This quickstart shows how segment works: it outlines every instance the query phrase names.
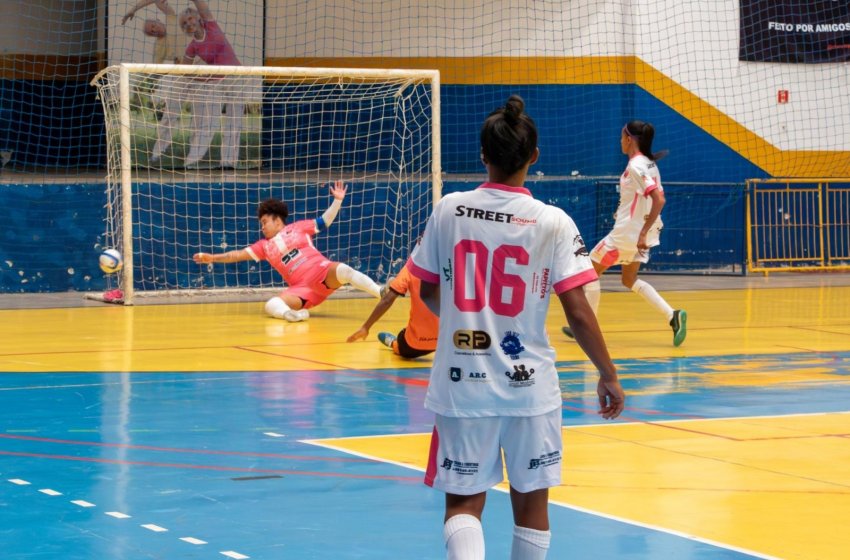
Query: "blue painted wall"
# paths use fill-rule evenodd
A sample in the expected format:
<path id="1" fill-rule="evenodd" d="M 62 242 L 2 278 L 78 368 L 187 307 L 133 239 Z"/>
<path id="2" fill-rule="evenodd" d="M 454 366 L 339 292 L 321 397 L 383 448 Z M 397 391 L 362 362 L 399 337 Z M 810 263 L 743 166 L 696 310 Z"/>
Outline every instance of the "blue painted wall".
<path id="1" fill-rule="evenodd" d="M 104 206 L 106 200 L 103 185 L 97 184 L 6 184 L 0 185 L 0 206 L 4 220 L 0 229 L 0 293 L 81 291 L 99 291 L 105 287 L 104 276 L 96 264 L 104 226 Z"/>
<path id="2" fill-rule="evenodd" d="M 105 275 L 98 269 L 97 258 L 104 241 L 104 206 L 106 201 L 103 184 L 9 184 L 0 186 L 0 208 L 7 208 L 4 227 L 0 229 L 0 293 L 75 291 L 103 291 L 107 286 Z M 137 212 L 136 239 L 143 239 L 135 249 L 137 289 L 145 289 L 143 270 L 168 270 L 160 279 L 172 287 L 192 288 L 237 285 L 248 286 L 280 281 L 268 264 L 247 262 L 209 268 L 191 264 L 191 255 L 197 251 L 219 250 L 225 241 L 228 248 L 243 247 L 260 238 L 257 222 L 231 213 L 237 202 L 248 203 L 245 189 L 236 184 L 222 184 L 216 189 L 195 189 L 192 184 L 169 186 L 144 182 L 136 187 L 153 195 L 145 200 L 169 203 L 168 209 L 141 206 Z M 741 273 L 744 259 L 744 200 L 741 185 L 670 184 L 667 188 L 669 202 L 664 214 L 665 226 L 661 247 L 654 250 L 647 271 Z M 345 242 L 354 229 L 386 228 L 383 211 L 397 196 L 384 189 L 363 189 L 351 194 L 330 231 L 315 238 L 316 246 L 333 260 L 339 260 L 363 270 L 371 270 L 388 259 L 388 243 L 407 248 L 419 233 L 403 226 L 388 234 L 385 243 L 374 243 L 356 251 Z M 593 178 L 553 179 L 535 177 L 527 184 L 538 199 L 565 209 L 573 218 L 590 246 L 611 229 L 611 215 L 617 199 L 614 180 L 601 181 Z M 212 202 L 231 233 L 226 237 L 204 233 L 188 236 L 178 245 L 171 244 L 169 230 L 206 232 L 205 220 L 181 218 L 194 212 L 187 209 L 201 204 L 212 208 Z M 292 219 L 314 218 L 324 210 L 326 201 L 315 200 L 311 205 L 293 209 Z M 444 193 L 476 188 L 481 179 L 445 182 Z M 285 185 L 294 198 L 302 185 Z M 275 192 L 280 192 L 281 185 L 274 185 Z M 409 222 L 402 213 L 401 222 Z"/>
<path id="3" fill-rule="evenodd" d="M 546 175 L 570 175 L 574 170 L 586 177 L 620 175 L 627 160 L 620 151 L 619 139 L 622 127 L 627 121 L 635 119 L 652 122 L 656 129 L 653 150 L 669 149 L 669 154 L 660 164 L 663 182 L 744 182 L 747 178 L 767 177 L 766 173 L 637 86 L 624 85 L 510 86 L 448 86 L 441 87 L 443 168 L 447 173 L 476 173 L 481 171 L 479 156 L 479 133 L 481 124 L 489 113 L 515 92 L 524 98 L 528 112 L 538 124 L 541 157 L 534 169 Z"/>

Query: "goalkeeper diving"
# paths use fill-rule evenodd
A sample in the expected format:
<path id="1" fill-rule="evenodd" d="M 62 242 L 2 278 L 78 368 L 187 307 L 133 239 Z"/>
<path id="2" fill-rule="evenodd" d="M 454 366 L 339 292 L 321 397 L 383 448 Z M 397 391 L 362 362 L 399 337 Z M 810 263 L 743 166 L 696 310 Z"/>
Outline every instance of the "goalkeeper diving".
<path id="1" fill-rule="evenodd" d="M 329 188 L 334 200 L 328 209 L 319 217 L 286 224 L 289 211 L 286 203 L 277 199 L 268 199 L 259 204 L 257 214 L 264 238 L 245 248 L 216 254 L 208 253 L 196 253 L 192 259 L 199 264 L 239 262 L 249 260 L 260 261 L 265 260 L 281 274 L 287 285 L 279 294 L 266 302 L 265 311 L 269 316 L 293 322 L 306 320 L 310 315 L 308 310 L 320 304 L 341 286 L 348 284 L 377 298 L 381 298 L 381 287 L 367 276 L 355 270 L 346 264 L 329 260 L 313 246 L 312 237 L 328 228 L 337 216 L 347 190 L 342 181 L 337 181 Z"/>

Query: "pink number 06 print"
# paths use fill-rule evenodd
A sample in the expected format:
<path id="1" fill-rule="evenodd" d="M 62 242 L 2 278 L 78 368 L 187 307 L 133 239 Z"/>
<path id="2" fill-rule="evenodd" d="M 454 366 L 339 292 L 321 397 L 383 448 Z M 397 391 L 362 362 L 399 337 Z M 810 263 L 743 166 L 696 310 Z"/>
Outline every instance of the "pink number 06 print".
<path id="1" fill-rule="evenodd" d="M 454 303 L 459 310 L 466 312 L 478 312 L 489 305 L 493 312 L 501 316 L 514 317 L 523 310 L 526 284 L 520 275 L 507 273 L 505 269 L 509 260 L 515 265 L 525 266 L 529 261 L 529 255 L 523 247 L 511 245 L 501 245 L 493 251 L 491 264 L 489 250 L 482 241 L 462 240 L 454 246 L 454 260 L 456 269 L 454 277 Z M 471 294 L 466 284 L 469 277 L 466 270 L 471 261 L 473 269 L 472 274 L 473 283 Z M 504 300 L 506 290 L 510 294 L 508 302 Z M 487 287 L 488 270 L 490 268 L 489 285 Z"/>

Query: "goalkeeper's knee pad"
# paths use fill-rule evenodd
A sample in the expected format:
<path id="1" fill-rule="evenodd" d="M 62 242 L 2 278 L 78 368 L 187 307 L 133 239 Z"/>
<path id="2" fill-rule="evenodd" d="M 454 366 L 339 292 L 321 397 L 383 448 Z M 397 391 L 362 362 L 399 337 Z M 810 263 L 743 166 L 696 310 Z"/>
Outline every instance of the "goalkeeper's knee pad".
<path id="1" fill-rule="evenodd" d="M 265 307 L 265 311 L 269 316 L 281 319 L 284 318 L 286 312 L 291 310 L 289 306 L 279 297 L 273 297 L 266 302 Z"/>

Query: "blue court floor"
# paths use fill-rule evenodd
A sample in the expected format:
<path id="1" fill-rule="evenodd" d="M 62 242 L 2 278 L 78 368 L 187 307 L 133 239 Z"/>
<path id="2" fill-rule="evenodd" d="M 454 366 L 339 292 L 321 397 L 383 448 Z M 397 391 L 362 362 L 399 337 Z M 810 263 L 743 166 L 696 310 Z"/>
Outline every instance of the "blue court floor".
<path id="1" fill-rule="evenodd" d="M 308 444 L 301 440 L 429 432 L 432 420 L 422 407 L 427 369 L 348 371 L 4 374 L 0 397 L 3 412 L 0 428 L 0 538 L 6 558 L 34 559 L 299 558 L 440 558 L 444 555 L 441 534 L 442 495 L 422 485 L 420 471 Z M 774 386 L 725 386 L 718 371 L 740 373 L 742 363 L 759 364 L 765 357 L 733 356 L 619 362 L 625 388 L 632 395 L 623 422 L 646 422 L 846 411 L 850 394 L 850 353 L 837 353 L 812 364 L 810 355 L 770 356 L 771 366 L 791 371 L 815 367 L 835 377 L 835 381 L 784 383 Z M 551 509 L 554 536 L 549 558 L 629 558 L 726 559 L 770 557 L 725 546 L 555 504 Z M 593 400 L 586 395 L 589 374 L 584 363 L 560 363 L 565 426 L 598 424 Z M 484 519 L 488 547 L 498 559 L 510 548 L 510 504 L 505 492 L 492 491 Z"/>

